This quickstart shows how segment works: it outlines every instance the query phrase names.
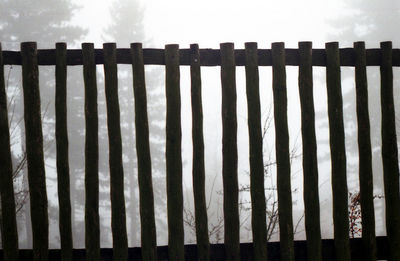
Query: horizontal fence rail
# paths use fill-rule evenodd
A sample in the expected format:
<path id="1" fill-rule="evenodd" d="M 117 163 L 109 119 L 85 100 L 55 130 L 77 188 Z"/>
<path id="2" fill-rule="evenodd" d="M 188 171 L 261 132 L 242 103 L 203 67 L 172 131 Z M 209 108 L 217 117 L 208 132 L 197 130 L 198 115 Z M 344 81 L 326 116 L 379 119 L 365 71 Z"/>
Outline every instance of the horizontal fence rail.
<path id="1" fill-rule="evenodd" d="M 398 153 L 396 131 L 395 100 L 393 94 L 393 66 L 400 66 L 400 49 L 392 49 L 392 42 L 383 42 L 380 49 L 366 49 L 363 42 L 354 43 L 354 48 L 340 48 L 337 42 L 326 43 L 326 49 L 312 49 L 312 42 L 299 42 L 299 49 L 285 48 L 284 43 L 273 43 L 271 49 L 258 49 L 256 43 L 246 43 L 246 49 L 234 49 L 234 43 L 222 43 L 219 49 L 200 49 L 196 43 L 189 49 L 180 49 L 177 44 L 166 45 L 164 49 L 143 49 L 141 43 L 132 43 L 130 49 L 116 48 L 116 43 L 105 43 L 102 49 L 95 49 L 93 43 L 82 43 L 82 49 L 67 49 L 66 43 L 57 43 L 54 50 L 37 50 L 35 42 L 21 43 L 20 51 L 0 51 L 0 191 L 3 214 L 1 219 L 3 248 L 0 260 L 119 260 L 233 260 L 314 260 L 400 260 L 400 209 Z M 224 245 L 209 244 L 205 174 L 201 66 L 221 66 L 222 170 L 224 225 Z M 22 65 L 26 148 L 34 251 L 18 250 L 18 236 L 13 202 L 12 168 L 4 69 L 6 65 Z M 85 250 L 73 249 L 70 184 L 69 159 L 67 117 L 67 68 L 74 65 L 83 65 L 82 74 L 84 85 L 85 151 Z M 166 127 L 166 147 L 165 151 L 167 195 L 168 248 L 157 246 L 148 118 L 145 73 L 145 65 L 165 65 Z M 128 241 L 124 192 L 124 176 L 117 63 L 132 65 L 133 84 L 131 89 L 135 103 L 135 119 L 141 239 L 142 248 L 128 248 Z M 44 156 L 38 66 L 55 66 L 56 146 L 61 250 L 49 250 L 49 227 Z M 267 243 L 266 226 L 266 209 L 260 103 L 259 66 L 272 66 L 272 88 L 274 112 L 280 242 Z M 313 92 L 313 66 L 326 67 L 326 79 L 333 208 L 334 240 L 321 239 L 317 149 Z M 346 156 L 341 71 L 342 66 L 355 67 L 359 160 L 360 200 L 362 215 L 362 239 L 349 239 L 349 224 Z M 291 162 L 289 146 L 288 109 L 286 66 L 299 66 L 298 88 L 300 101 L 303 154 L 303 170 L 306 241 L 294 241 L 291 178 Z M 380 66 L 382 127 L 381 133 L 387 237 L 376 237 L 375 229 L 371 141 L 368 102 L 367 66 Z M 240 229 L 238 167 L 238 143 L 236 66 L 245 66 L 248 116 L 251 215 L 253 243 L 240 244 Z M 197 246 L 184 244 L 182 148 L 180 65 L 190 65 L 191 87 L 193 162 L 192 170 Z M 99 218 L 99 129 L 97 71 L 98 63 L 104 66 L 110 177 L 112 249 L 101 249 Z"/>
<path id="2" fill-rule="evenodd" d="M 165 65 L 165 49 L 143 48 L 143 61 L 145 65 Z M 221 57 L 219 49 L 199 49 L 201 66 L 221 66 Z M 356 64 L 356 51 L 352 48 L 339 48 L 340 66 L 350 66 L 354 67 Z M 55 65 L 56 61 L 56 51 L 52 49 L 38 49 L 38 65 Z M 375 48 L 366 50 L 366 66 L 380 66 L 382 58 L 382 50 Z M 3 51 L 3 63 L 6 65 L 22 65 L 21 55 L 19 51 Z M 82 50 L 78 49 L 67 49 L 67 65 L 83 65 L 83 59 Z M 285 64 L 291 66 L 299 66 L 300 62 L 299 49 L 285 48 Z M 312 66 L 326 66 L 326 49 L 312 49 Z M 258 66 L 272 66 L 272 54 L 271 49 L 258 49 Z M 118 48 L 116 51 L 117 64 L 132 64 L 132 59 L 130 53 L 130 49 L 126 48 Z M 179 49 L 179 65 L 191 65 L 190 55 L 191 49 Z M 246 66 L 245 49 L 235 49 L 234 53 L 236 66 Z M 94 49 L 95 64 L 104 64 L 104 53 L 103 49 Z M 400 66 L 400 49 L 392 49 L 392 66 Z"/>

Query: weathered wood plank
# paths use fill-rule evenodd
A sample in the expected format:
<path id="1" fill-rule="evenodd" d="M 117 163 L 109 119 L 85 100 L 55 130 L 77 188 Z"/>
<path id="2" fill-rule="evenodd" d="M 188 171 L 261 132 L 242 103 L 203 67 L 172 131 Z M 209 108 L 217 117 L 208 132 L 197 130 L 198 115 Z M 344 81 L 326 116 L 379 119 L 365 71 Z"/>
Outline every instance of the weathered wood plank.
<path id="1" fill-rule="evenodd" d="M 339 50 L 337 42 L 326 43 L 327 61 L 327 67 L 326 71 L 329 125 L 331 160 L 332 189 L 333 201 L 333 214 L 334 228 L 335 248 L 336 260 L 345 261 L 350 261 L 349 236 L 348 201 L 348 196 L 346 172 L 346 162 L 345 141 L 343 121 L 343 107 L 341 87 L 340 62 Z"/>
<path id="2" fill-rule="evenodd" d="M 33 248 L 34 260 L 47 261 L 48 259 L 48 205 L 46 187 L 45 167 L 44 163 L 42 126 L 40 98 L 39 83 L 39 77 L 37 59 L 37 51 L 35 42 L 25 42 L 21 44 L 22 67 L 23 83 L 24 105 L 25 137 L 26 135 L 26 149 L 28 172 L 28 178 L 30 197 L 31 215 L 33 242 Z"/>
<path id="3" fill-rule="evenodd" d="M 149 132 L 147 108 L 147 103 L 145 79 L 145 70 L 143 60 L 143 55 L 142 46 L 139 42 L 131 45 L 131 49 L 133 78 L 133 85 L 135 104 L 135 119 L 136 141 L 136 147 L 138 163 L 138 180 L 139 186 L 140 208 L 142 259 L 144 261 L 157 261 L 157 250 L 156 233 L 154 207 L 154 201 L 152 181 L 152 173 L 150 149 Z"/>
<path id="4" fill-rule="evenodd" d="M 280 238 L 280 256 L 282 261 L 294 261 L 293 231 L 292 208 L 291 183 L 290 161 L 289 138 L 287 116 L 287 98 L 286 81 L 285 58 L 285 54 L 284 43 L 272 43 L 273 75 L 274 118 L 275 123 L 276 149 L 277 175 L 278 205 Z"/>
<path id="5" fill-rule="evenodd" d="M 107 109 L 107 120 L 109 147 L 110 188 L 111 206 L 111 222 L 113 242 L 113 257 L 115 261 L 126 261 L 128 256 L 128 244 L 126 224 L 125 195 L 124 197 L 124 175 L 122 157 L 123 157 L 120 121 L 120 114 L 118 94 L 118 76 L 116 58 L 116 43 L 103 43 L 104 57 L 105 93 Z"/>
<path id="6" fill-rule="evenodd" d="M 386 228 L 389 241 L 389 260 L 400 260 L 400 207 L 399 184 L 399 177 L 398 154 L 396 131 L 396 123 L 394 102 L 393 93 L 393 74 L 391 61 L 392 59 L 392 42 L 381 42 L 382 56 L 382 64 L 380 68 L 381 78 L 381 101 L 382 123 L 382 154 L 385 196 L 386 210 Z"/>
<path id="7" fill-rule="evenodd" d="M 299 42 L 299 56 L 300 60 L 299 73 L 299 93 L 301 109 L 301 122 L 303 161 L 303 192 L 305 211 L 305 221 L 307 244 L 307 252 L 308 260 L 322 261 L 322 255 L 320 217 L 319 194 L 318 174 L 317 147 L 315 129 L 315 117 L 313 93 L 313 80 L 312 57 L 312 42 Z"/>
<path id="8" fill-rule="evenodd" d="M 68 145 L 67 118 L 67 76 L 66 53 L 66 43 L 56 43 L 56 66 L 55 71 L 56 81 L 55 104 L 56 121 L 55 125 L 56 145 L 57 177 L 58 196 L 59 208 L 59 225 L 61 245 L 61 255 L 63 261 L 72 260 L 72 250 L 73 246 L 71 210 L 69 166 Z"/>
<path id="9" fill-rule="evenodd" d="M 252 230 L 254 249 L 254 260 L 263 261 L 267 260 L 267 239 L 265 190 L 264 183 L 263 143 L 261 121 L 260 97 L 259 92 L 259 75 L 258 66 L 257 43 L 246 43 L 246 65 L 245 69 L 246 73 L 246 87 L 248 114 L 249 147 L 250 173 L 250 185 L 252 212 Z"/>
<path id="10" fill-rule="evenodd" d="M 4 75 L 4 68 L 2 54 L 2 48 L 0 42 L 0 184 L 1 206 L 1 227 L 2 243 L 4 260 L 9 261 L 18 261 L 18 236 L 16 218 L 16 210 L 13 183 L 13 170 L 10 143 L 10 135 L 8 117 L 8 106 Z"/>
<path id="11" fill-rule="evenodd" d="M 376 259 L 375 219 L 374 214 L 373 189 L 372 157 L 371 146 L 370 126 L 368 104 L 368 90 L 366 64 L 366 59 L 365 42 L 355 42 L 354 46 L 356 57 L 355 73 L 356 91 L 357 116 L 358 134 L 359 166 L 360 196 L 362 223 L 362 232 L 363 244 L 365 249 L 363 256 L 365 260 L 375 261 Z"/>
<path id="12" fill-rule="evenodd" d="M 193 165 L 192 169 L 193 181 L 193 187 L 195 211 L 196 235 L 198 252 L 197 253 L 199 261 L 206 261 L 210 260 L 209 245 L 208 227 L 207 208 L 205 190 L 205 177 L 204 154 L 203 122 L 201 74 L 200 65 L 201 62 L 199 48 L 197 44 L 191 44 L 191 65 L 190 69 L 191 75 L 191 94 L 192 116 L 192 130 L 193 152 Z"/>
<path id="13" fill-rule="evenodd" d="M 143 48 L 144 64 L 165 65 L 165 49 Z M 201 66 L 221 66 L 220 50 L 216 49 L 200 49 Z M 341 48 L 339 51 L 341 59 L 340 66 L 350 66 L 354 67 L 356 63 L 355 58 L 355 53 L 353 48 Z M 49 49 L 38 50 L 38 65 L 55 65 L 55 50 Z M 380 66 L 382 53 L 381 49 L 366 49 L 366 66 Z M 83 65 L 82 50 L 78 49 L 69 49 L 67 52 L 67 65 Z M 285 65 L 298 66 L 300 62 L 298 49 L 287 48 L 285 51 Z M 4 64 L 9 65 L 21 65 L 21 56 L 19 51 L 3 51 L 4 60 Z M 326 67 L 326 53 L 325 49 L 313 49 L 312 65 Z M 259 66 L 272 66 L 271 49 L 258 49 L 259 61 Z M 117 64 L 132 64 L 129 48 L 119 48 L 117 51 Z M 235 62 L 236 66 L 245 66 L 245 50 L 241 49 L 235 50 Z M 190 49 L 180 49 L 180 65 L 190 65 Z M 393 49 L 392 62 L 392 66 L 400 66 L 400 49 Z M 96 64 L 104 64 L 103 49 L 95 49 L 95 60 Z"/>
<path id="14" fill-rule="evenodd" d="M 97 96 L 96 67 L 94 57 L 94 45 L 91 43 L 82 43 L 83 63 L 83 69 L 85 96 L 85 174 L 85 244 L 87 256 L 87 260 L 93 261 L 100 260 L 100 239 L 99 216 L 99 181 L 98 170 L 99 166 L 98 135 L 98 119 Z"/>
<path id="15" fill-rule="evenodd" d="M 221 74 L 222 96 L 222 130 L 223 134 L 222 141 L 223 164 L 222 168 L 223 176 L 224 233 L 224 242 L 226 250 L 226 260 L 231 261 L 236 261 L 240 260 L 240 225 L 238 203 L 238 163 L 237 140 L 237 118 L 236 114 L 237 104 L 235 63 L 234 56 L 234 47 L 233 43 L 223 43 L 220 45 L 221 57 Z"/>
<path id="16" fill-rule="evenodd" d="M 170 260 L 184 261 L 184 237 L 183 214 L 182 172 L 181 140 L 182 136 L 181 131 L 181 109 L 180 86 L 179 53 L 179 48 L 177 44 L 165 45 L 166 80 L 166 99 L 167 103 L 166 114 L 166 158 L 167 180 L 168 236 L 168 251 Z"/>

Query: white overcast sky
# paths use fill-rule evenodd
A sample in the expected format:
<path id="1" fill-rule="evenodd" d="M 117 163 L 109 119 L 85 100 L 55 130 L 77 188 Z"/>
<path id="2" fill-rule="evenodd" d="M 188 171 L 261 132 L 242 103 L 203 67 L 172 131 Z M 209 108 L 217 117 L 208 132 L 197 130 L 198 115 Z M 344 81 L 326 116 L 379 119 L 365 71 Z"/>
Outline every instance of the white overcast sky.
<path id="1" fill-rule="evenodd" d="M 168 43 L 179 43 L 182 47 L 186 47 L 191 43 L 199 43 L 202 48 L 216 48 L 220 42 L 235 42 L 237 47 L 242 47 L 245 41 L 257 41 L 260 47 L 269 47 L 271 42 L 278 41 L 285 41 L 288 47 L 297 47 L 297 41 L 312 40 L 315 47 L 322 47 L 326 40 L 326 32 L 333 29 L 327 27 L 325 22 L 330 19 L 334 19 L 338 14 L 344 14 L 342 1 L 329 0 L 323 1 L 317 0 L 299 1 L 283 0 L 279 1 L 263 0 L 249 0 L 245 1 L 229 0 L 167 0 L 147 0 L 142 2 L 145 8 L 145 27 L 147 36 L 153 39 L 153 47 L 162 47 Z M 76 21 L 90 30 L 89 35 L 83 40 L 94 42 L 99 45 L 102 41 L 101 31 L 111 19 L 108 9 L 112 2 L 108 0 L 85 0 L 78 2 L 83 7 L 76 16 Z"/>

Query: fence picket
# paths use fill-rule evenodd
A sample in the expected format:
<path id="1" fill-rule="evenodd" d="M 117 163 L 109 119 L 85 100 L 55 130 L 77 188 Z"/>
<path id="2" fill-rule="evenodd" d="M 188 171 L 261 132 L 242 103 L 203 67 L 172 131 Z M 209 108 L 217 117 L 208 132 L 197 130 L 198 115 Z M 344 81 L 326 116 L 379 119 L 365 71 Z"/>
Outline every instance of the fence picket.
<path id="1" fill-rule="evenodd" d="M 376 243 L 373 192 L 373 184 L 372 161 L 371 145 L 370 126 L 368 104 L 368 91 L 366 65 L 366 59 L 365 42 L 355 42 L 354 46 L 356 57 L 355 73 L 356 89 L 357 111 L 358 138 L 359 160 L 360 199 L 362 222 L 362 235 L 365 251 L 363 255 L 364 260 L 376 261 Z"/>
<path id="2" fill-rule="evenodd" d="M 281 260 L 286 261 L 294 261 L 293 225 L 292 214 L 291 178 L 290 169 L 289 139 L 287 117 L 287 98 L 286 81 L 285 58 L 285 54 L 284 43 L 272 43 L 273 79 L 274 116 L 275 124 L 276 148 L 277 176 L 278 204 L 280 239 L 280 252 Z"/>
<path id="3" fill-rule="evenodd" d="M 399 184 L 398 147 L 397 149 L 396 126 L 396 121 L 394 105 L 393 90 L 392 52 L 392 42 L 381 42 L 382 58 L 380 70 L 381 76 L 381 101 L 382 123 L 381 129 L 382 133 L 382 154 L 384 183 L 386 210 L 386 227 L 389 240 L 389 260 L 400 260 L 400 207 Z"/>
<path id="4" fill-rule="evenodd" d="M 56 43 L 56 76 L 56 84 L 55 105 L 56 121 L 55 125 L 56 145 L 57 175 L 59 210 L 59 226 L 61 245 L 61 256 L 63 261 L 72 260 L 72 250 L 73 246 L 72 231 L 71 209 L 70 190 L 69 164 L 68 149 L 67 116 L 67 85 L 66 44 L 64 43 Z"/>
<path id="5" fill-rule="evenodd" d="M 154 200 L 152 182 L 152 172 L 150 150 L 149 133 L 147 109 L 147 103 L 144 66 L 142 45 L 139 43 L 133 43 L 131 46 L 132 66 L 133 76 L 133 85 L 135 104 L 135 117 L 136 139 L 136 147 L 138 163 L 138 177 L 140 200 L 141 239 L 142 249 L 142 261 L 157 261 L 157 252 L 156 233 L 154 209 Z"/>
<path id="6" fill-rule="evenodd" d="M 167 178 L 168 236 L 168 247 L 169 259 L 180 261 L 184 261 L 184 238 L 183 215 L 182 171 L 181 148 L 181 110 L 180 87 L 179 54 L 179 46 L 175 44 L 165 45 L 166 82 L 166 96 L 167 106 L 166 129 L 166 156 Z"/>
<path id="7" fill-rule="evenodd" d="M 28 177 L 30 197 L 33 244 L 33 256 L 35 261 L 48 261 L 48 212 L 45 173 L 44 157 L 43 152 L 43 141 L 40 100 L 39 81 L 37 58 L 37 48 L 35 42 L 23 42 L 21 46 L 24 104 L 24 113 L 26 144 L 26 150 L 28 170 Z"/>
<path id="8" fill-rule="evenodd" d="M 124 195 L 124 175 L 122 159 L 122 146 L 120 120 L 120 114 L 118 94 L 118 78 L 116 58 L 116 43 L 107 43 L 103 45 L 104 55 L 105 92 L 107 108 L 107 120 L 109 147 L 110 188 L 111 204 L 111 222 L 113 242 L 113 259 L 115 260 L 126 261 L 128 256 L 128 245 L 126 223 L 125 196 Z"/>
<path id="9" fill-rule="evenodd" d="M 320 217 L 319 194 L 318 174 L 317 147 L 315 129 L 315 117 L 313 93 L 313 80 L 312 57 L 312 42 L 299 42 L 299 91 L 301 110 L 301 122 L 303 157 L 303 191 L 305 211 L 305 221 L 307 244 L 307 256 L 309 260 L 322 261 L 322 255 Z"/>
<path id="10" fill-rule="evenodd" d="M 246 59 L 246 65 L 245 69 L 246 73 L 246 88 L 248 112 L 249 149 L 250 161 L 250 185 L 252 212 L 252 229 L 254 252 L 254 260 L 264 261 L 267 260 L 267 244 L 266 209 L 264 179 L 263 146 L 262 130 L 261 125 L 261 111 L 260 106 L 259 83 L 258 58 L 257 43 L 245 43 Z"/>
<path id="11" fill-rule="evenodd" d="M 222 96 L 222 115 L 223 143 L 222 151 L 223 155 L 223 164 L 222 168 L 223 174 L 224 229 L 224 240 L 226 252 L 226 260 L 232 261 L 236 261 L 240 260 L 240 225 L 238 203 L 238 169 L 237 134 L 237 118 L 236 114 L 237 102 L 235 69 L 234 51 L 234 47 L 233 43 L 223 43 L 220 45 L 221 59 L 221 74 Z"/>
<path id="12" fill-rule="evenodd" d="M 341 87 L 340 62 L 339 51 L 337 42 L 326 43 L 327 63 L 326 73 L 327 81 L 328 113 L 329 121 L 330 146 L 331 154 L 332 189 L 333 201 L 333 214 L 334 228 L 335 248 L 336 260 L 345 261 L 350 261 L 349 230 L 348 205 L 348 196 L 346 172 L 346 164 L 345 141 L 343 121 L 343 107 Z"/>
<path id="13" fill-rule="evenodd" d="M 96 68 L 94 56 L 94 47 L 93 43 L 82 43 L 83 69 L 85 96 L 85 121 L 86 125 L 85 132 L 85 238 L 86 256 L 87 260 L 92 261 L 100 260 L 100 240 L 99 217 L 99 189 L 98 162 L 99 158 L 98 145 L 98 120 L 97 97 Z"/>
<path id="14" fill-rule="evenodd" d="M 201 82 L 200 57 L 199 48 L 197 44 L 191 44 L 191 65 L 190 69 L 191 75 L 191 93 L 192 115 L 192 130 L 193 152 L 193 187 L 195 210 L 196 236 L 198 251 L 197 249 L 198 260 L 202 261 L 206 261 L 210 260 L 208 227 L 207 208 L 205 190 L 205 177 L 204 154 L 203 123 L 202 98 Z"/>
<path id="15" fill-rule="evenodd" d="M 16 210 L 14 194 L 13 179 L 13 170 L 10 143 L 10 135 L 8 117 L 8 108 L 6 88 L 5 85 L 3 60 L 1 42 L 0 45 L 0 176 L 1 214 L 1 223 L 2 229 L 1 230 L 4 255 L 4 260 L 9 261 L 18 261 L 18 235 L 16 217 Z"/>

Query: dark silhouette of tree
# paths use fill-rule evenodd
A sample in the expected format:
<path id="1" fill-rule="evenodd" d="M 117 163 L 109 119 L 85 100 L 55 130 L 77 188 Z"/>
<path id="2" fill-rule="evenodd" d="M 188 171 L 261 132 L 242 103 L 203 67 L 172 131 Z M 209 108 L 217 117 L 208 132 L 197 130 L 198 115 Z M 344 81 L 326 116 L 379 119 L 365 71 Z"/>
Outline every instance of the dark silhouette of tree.
<path id="1" fill-rule="evenodd" d="M 0 3 L 0 25 L 1 31 L 0 40 L 3 44 L 3 49 L 14 49 L 19 50 L 20 42 L 27 41 L 37 41 L 39 48 L 53 48 L 56 42 L 64 41 L 73 44 L 82 37 L 85 32 L 81 27 L 70 25 L 70 20 L 77 9 L 76 5 L 69 1 L 63 0 L 52 1 L 48 0 L 27 1 L 19 0 L 5 0 Z M 47 150 L 46 157 L 55 159 L 54 146 L 50 141 L 54 139 L 54 70 L 51 68 L 40 68 L 40 85 L 42 100 L 42 111 L 49 111 L 43 116 L 43 127 L 45 142 L 49 146 Z M 17 104 L 14 119 L 19 122 L 23 115 L 22 94 L 22 85 L 20 79 L 20 67 L 13 67 L 11 75 L 9 79 L 9 88 L 17 91 L 19 97 L 16 97 L 14 102 Z M 24 212 L 26 228 L 26 233 L 25 243 L 21 246 L 32 248 L 30 221 L 29 199 L 24 208 Z M 18 128 L 20 135 L 20 140 L 22 156 L 24 152 L 24 128 L 23 124 L 19 124 Z M 58 213 L 55 208 L 49 208 L 50 213 L 49 217 L 58 220 Z M 74 179 L 75 169 L 71 167 L 71 184 L 74 184 Z M 27 184 L 26 171 L 24 171 L 23 186 L 27 190 Z M 48 172 L 48 179 L 55 183 L 55 176 L 49 176 Z M 81 127 L 73 123 L 69 125 L 77 129 Z M 49 195 L 49 199 L 53 198 L 57 195 Z M 15 155 L 15 157 L 21 157 L 21 155 Z M 79 157 L 80 162 L 83 157 Z M 75 195 L 72 190 L 72 195 Z"/>
<path id="2" fill-rule="evenodd" d="M 130 245 L 139 245 L 140 235 L 140 223 L 138 203 L 137 161 L 136 150 L 136 137 L 134 127 L 134 106 L 132 78 L 132 69 L 130 65 L 128 66 L 119 66 L 119 89 L 121 120 L 121 127 L 124 144 L 124 156 L 125 190 L 129 189 L 129 197 L 127 200 L 127 215 L 130 229 L 129 232 Z M 165 115 L 165 97 L 163 94 L 162 78 L 164 73 L 157 67 L 153 67 L 146 66 L 146 88 L 147 88 L 151 154 L 152 158 L 154 192 L 156 213 L 164 213 L 166 202 L 165 196 L 161 196 L 165 193 L 165 168 L 164 155 L 165 139 L 164 135 Z M 113 20 L 104 31 L 104 37 L 105 41 L 116 42 L 118 47 L 125 48 L 129 48 L 131 42 L 142 42 L 144 48 L 151 44 L 151 39 L 148 39 L 145 33 L 143 21 L 144 19 L 144 9 L 138 0 L 117 0 L 111 6 L 110 13 Z M 162 233 L 166 233 L 166 219 L 159 215 L 156 215 L 157 224 L 162 224 L 157 227 L 157 235 L 166 238 Z"/>

